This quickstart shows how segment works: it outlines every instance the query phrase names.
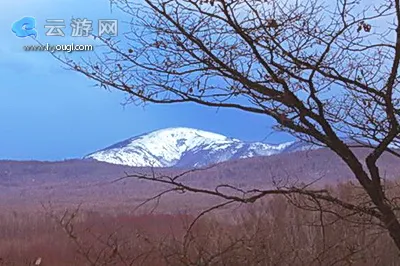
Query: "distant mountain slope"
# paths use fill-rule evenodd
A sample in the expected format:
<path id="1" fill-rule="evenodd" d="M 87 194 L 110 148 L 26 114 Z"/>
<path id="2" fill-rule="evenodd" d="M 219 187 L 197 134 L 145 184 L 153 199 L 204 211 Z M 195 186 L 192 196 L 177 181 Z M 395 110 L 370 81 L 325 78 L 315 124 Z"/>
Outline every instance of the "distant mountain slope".
<path id="1" fill-rule="evenodd" d="M 122 206 L 129 208 L 145 199 L 158 193 L 166 188 L 162 185 L 133 178 L 127 178 L 116 182 L 112 182 L 129 174 L 141 173 L 150 175 L 177 176 L 186 169 L 165 168 L 153 169 L 146 167 L 136 168 L 91 160 L 69 160 L 60 162 L 14 161 L 0 161 L 0 199 L 3 207 L 19 204 L 19 207 L 29 208 L 33 206 L 40 207 L 41 203 L 51 202 L 60 206 L 85 203 L 85 206 L 99 206 L 99 208 L 122 208 Z M 291 186 L 302 182 L 307 183 L 318 180 L 314 185 L 322 186 L 328 183 L 333 185 L 340 181 L 353 180 L 357 183 L 352 173 L 340 158 L 328 149 L 317 150 L 280 154 L 227 161 L 203 170 L 193 171 L 186 176 L 180 178 L 181 182 L 201 188 L 215 189 L 219 184 L 226 184 L 245 189 L 256 189 L 271 188 L 277 186 Z M 208 202 L 202 200 L 200 195 L 195 196 L 189 193 L 183 195 L 178 193 L 163 199 L 163 208 L 174 211 L 181 205 L 194 205 L 199 206 Z M 386 153 L 378 162 L 382 175 L 388 179 L 399 178 L 400 166 L 397 157 Z M 371 151 L 366 149 L 356 149 L 356 155 L 362 159 Z"/>
<path id="2" fill-rule="evenodd" d="M 247 142 L 214 133 L 196 129 L 178 127 L 180 128 L 169 128 L 151 132 L 146 134 L 131 138 L 101 150 L 85 156 L 85 159 L 93 159 L 99 161 L 123 165 L 139 167 L 147 166 L 160 167 L 200 167 L 235 159 L 256 157 L 257 156 L 267 156 L 284 152 L 287 149 L 291 151 L 300 150 L 295 145 L 305 146 L 295 142 L 289 142 L 278 145 L 272 145 L 260 142 Z"/>

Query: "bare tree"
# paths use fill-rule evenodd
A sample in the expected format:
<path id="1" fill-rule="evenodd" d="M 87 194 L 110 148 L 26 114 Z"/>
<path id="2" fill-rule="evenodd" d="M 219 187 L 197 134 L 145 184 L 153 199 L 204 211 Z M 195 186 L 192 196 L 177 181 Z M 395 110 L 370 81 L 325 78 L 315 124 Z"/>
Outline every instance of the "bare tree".
<path id="1" fill-rule="evenodd" d="M 133 103 L 145 102 L 162 103 L 192 102 L 208 106 L 234 108 L 271 117 L 277 121 L 276 129 L 286 131 L 300 138 L 328 147 L 345 162 L 373 204 L 360 206 L 330 195 L 325 192 L 294 188 L 266 191 L 254 190 L 249 197 L 229 196 L 213 190 L 205 191 L 186 186 L 173 178 L 157 180 L 150 176 L 144 179 L 168 182 L 183 191 L 209 193 L 233 201 L 252 202 L 268 194 L 278 193 L 307 195 L 373 216 L 385 227 L 396 245 L 400 250 L 400 226 L 395 199 L 387 196 L 377 162 L 385 151 L 400 156 L 396 149 L 399 139 L 399 80 L 398 76 L 400 59 L 400 0 L 381 0 L 372 5 L 353 0 L 322 1 L 316 0 L 303 1 L 219 0 L 147 0 L 137 1 L 117 0 L 113 1 L 122 11 L 131 16 L 130 29 L 121 40 L 99 37 L 104 44 L 105 53 L 94 60 L 76 61 L 59 58 L 68 66 L 94 80 L 102 87 L 124 91 Z M 371 151 L 364 162 L 355 155 L 352 146 L 369 147 Z M 352 141 L 343 141 L 345 137 Z"/>

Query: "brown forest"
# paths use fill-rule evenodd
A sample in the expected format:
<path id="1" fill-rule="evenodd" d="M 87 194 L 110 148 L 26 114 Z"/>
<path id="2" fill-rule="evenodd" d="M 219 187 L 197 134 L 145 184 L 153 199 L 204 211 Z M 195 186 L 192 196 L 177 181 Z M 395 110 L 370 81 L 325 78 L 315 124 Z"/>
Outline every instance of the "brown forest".
<path id="1" fill-rule="evenodd" d="M 41 265 L 161 265 L 376 265 L 399 265 L 398 253 L 387 233 L 378 220 L 357 210 L 349 210 L 334 203 L 322 202 L 311 195 L 270 195 L 255 203 L 247 204 L 237 203 L 202 214 L 209 206 L 217 206 L 224 201 L 192 193 L 164 195 L 156 205 L 157 198 L 138 208 L 142 202 L 166 188 L 148 181 L 143 182 L 135 178 L 117 179 L 129 173 L 138 172 L 154 172 L 170 176 L 182 174 L 185 170 L 132 168 L 91 161 L 72 160 L 61 162 L 24 162 L 0 161 L 0 169 L 2 212 L 0 216 L 0 265 L 32 265 L 41 257 Z M 278 184 L 307 184 L 311 181 L 321 179 L 313 187 L 361 208 L 370 204 L 365 192 L 351 180 L 351 174 L 328 149 L 315 150 L 226 162 L 213 167 L 186 175 L 183 181 L 202 188 L 213 188 L 223 183 L 245 188 L 268 184 L 272 187 Z M 398 168 L 396 157 L 386 153 L 379 165 L 385 173 L 387 192 L 395 201 L 398 189 L 397 178 Z M 355 152 L 362 158 L 368 150 L 359 149 Z"/>
<path id="2" fill-rule="evenodd" d="M 280 195 L 272 196 L 257 204 L 229 210 L 230 214 L 228 220 L 222 210 L 200 219 L 188 230 L 195 216 L 184 214 L 146 214 L 138 215 L 119 210 L 113 214 L 72 209 L 66 212 L 53 212 L 45 206 L 43 210 L 32 213 L 14 211 L 1 215 L 0 241 L 1 265 L 13 266 L 32 265 L 38 257 L 42 259 L 41 265 L 67 266 L 80 265 L 216 265 L 392 265 L 399 265 L 398 253 L 384 229 L 379 227 L 373 219 L 329 205 L 329 212 L 322 212 L 315 203 L 301 197 L 286 197 Z M 356 189 L 354 185 L 346 184 L 331 189 L 343 197 L 353 201 L 363 200 L 362 190 Z"/>

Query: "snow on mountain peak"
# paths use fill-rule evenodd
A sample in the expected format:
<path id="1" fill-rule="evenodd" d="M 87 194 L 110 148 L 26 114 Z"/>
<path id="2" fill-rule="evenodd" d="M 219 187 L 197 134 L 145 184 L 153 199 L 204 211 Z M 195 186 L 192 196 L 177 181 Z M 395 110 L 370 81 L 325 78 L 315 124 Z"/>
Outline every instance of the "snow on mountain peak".
<path id="1" fill-rule="evenodd" d="M 270 145 L 260 142 L 254 142 L 248 143 L 240 140 L 227 137 L 223 135 L 206 131 L 190 128 L 178 127 L 176 128 L 168 128 L 155 131 L 134 137 L 88 155 L 85 158 L 116 164 L 141 167 L 142 166 L 165 167 L 197 167 L 225 161 L 238 158 L 246 158 L 256 156 L 262 156 L 275 154 L 280 152 L 293 143 L 286 143 L 278 145 Z"/>
<path id="2" fill-rule="evenodd" d="M 156 149 L 160 145 L 160 141 L 164 144 L 170 145 L 174 148 L 179 150 L 179 152 L 183 152 L 186 150 L 191 149 L 201 144 L 211 144 L 217 142 L 229 142 L 233 140 L 222 135 L 205 131 L 189 128 L 180 127 L 178 128 L 171 128 L 163 129 L 151 132 L 138 138 L 141 142 L 146 144 L 151 145 Z"/>

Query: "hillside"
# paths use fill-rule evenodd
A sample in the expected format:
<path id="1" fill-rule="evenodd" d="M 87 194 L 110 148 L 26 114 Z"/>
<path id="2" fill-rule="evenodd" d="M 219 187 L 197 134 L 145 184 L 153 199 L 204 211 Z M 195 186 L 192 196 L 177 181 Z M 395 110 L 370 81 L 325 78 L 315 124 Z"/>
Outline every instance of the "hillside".
<path id="1" fill-rule="evenodd" d="M 88 160 L 69 160 L 60 162 L 16 161 L 0 161 L 0 186 L 2 190 L 0 197 L 5 206 L 14 206 L 19 205 L 27 207 L 39 206 L 41 202 L 46 202 L 50 201 L 64 205 L 83 203 L 104 208 L 126 205 L 131 206 L 163 189 L 156 184 L 134 179 L 126 179 L 112 183 L 117 179 L 131 173 L 151 173 L 151 168 L 141 168 L 124 166 Z M 316 185 L 332 184 L 353 178 L 343 162 L 327 149 L 316 150 L 281 154 L 268 156 L 234 160 L 221 163 L 207 169 L 197 171 L 185 176 L 182 180 L 196 186 L 212 188 L 219 184 L 230 184 L 244 188 L 255 188 L 270 187 L 276 185 L 291 185 L 301 182 L 311 182 L 320 178 Z M 400 167 L 393 156 L 386 154 L 379 163 L 384 174 L 388 178 L 395 178 L 400 171 Z M 184 171 L 184 169 L 164 168 L 154 168 L 155 174 L 175 175 Z M 165 201 L 164 205 L 170 209 L 178 208 L 181 204 L 180 197 L 176 197 L 173 204 L 168 205 L 170 201 Z M 361 157 L 366 155 L 367 150 L 361 149 L 356 152 Z M 188 204 L 197 201 L 193 199 L 183 203 Z"/>

